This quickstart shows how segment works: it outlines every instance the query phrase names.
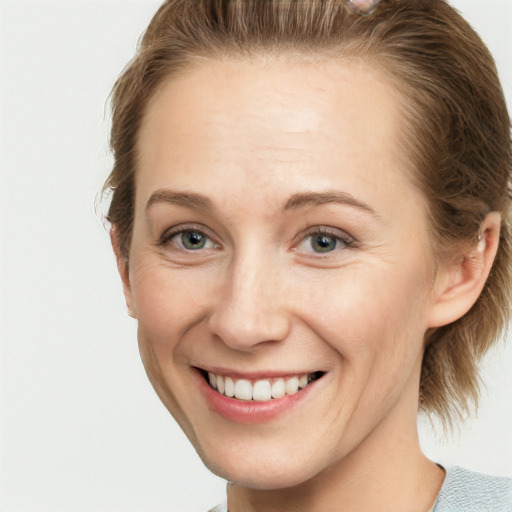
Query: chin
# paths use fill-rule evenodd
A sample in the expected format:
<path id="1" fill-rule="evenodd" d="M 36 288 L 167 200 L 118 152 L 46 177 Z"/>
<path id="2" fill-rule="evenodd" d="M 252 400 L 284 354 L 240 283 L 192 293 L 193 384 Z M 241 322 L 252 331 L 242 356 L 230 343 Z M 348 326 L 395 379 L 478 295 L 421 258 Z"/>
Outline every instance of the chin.
<path id="1" fill-rule="evenodd" d="M 301 460 L 294 457 L 287 453 L 280 454 L 271 449 L 264 453 L 260 450 L 257 456 L 245 455 L 243 450 L 234 450 L 229 453 L 223 450 L 220 454 L 207 454 L 200 448 L 196 448 L 199 455 L 205 465 L 211 472 L 228 481 L 250 489 L 261 490 L 274 490 L 288 488 L 300 485 L 316 476 L 320 470 L 316 464 L 313 468 L 310 461 L 314 459 L 314 453 L 306 457 L 302 454 Z"/>

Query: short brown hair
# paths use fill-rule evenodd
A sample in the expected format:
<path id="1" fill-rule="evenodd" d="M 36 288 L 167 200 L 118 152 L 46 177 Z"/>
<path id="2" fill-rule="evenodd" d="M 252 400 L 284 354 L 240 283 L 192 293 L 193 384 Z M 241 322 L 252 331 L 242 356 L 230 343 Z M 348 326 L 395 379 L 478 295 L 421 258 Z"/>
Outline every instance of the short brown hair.
<path id="1" fill-rule="evenodd" d="M 134 176 L 137 165 L 137 136 L 148 101 L 166 78 L 187 68 L 198 56 L 212 59 L 247 58 L 256 53 L 326 54 L 337 59 L 358 58 L 382 69 L 402 94 L 405 132 L 404 147 L 415 172 L 411 179 L 428 200 L 432 245 L 437 255 L 462 245 L 475 244 L 481 222 L 489 211 L 499 211 L 502 216 L 500 244 L 492 270 L 481 295 L 471 310 L 456 322 L 428 333 L 420 383 L 420 406 L 424 411 L 437 413 L 445 423 L 466 415 L 478 400 L 478 361 L 500 336 L 509 319 L 511 235 L 509 220 L 512 159 L 509 116 L 493 59 L 482 41 L 465 20 L 444 0 L 381 0 L 376 12 L 367 17 L 350 13 L 343 0 L 168 0 L 158 10 L 140 42 L 137 53 L 117 81 L 113 89 L 111 144 L 115 160 L 114 168 L 105 185 L 113 193 L 107 219 L 116 227 L 123 256 L 128 260 L 134 212 Z"/>

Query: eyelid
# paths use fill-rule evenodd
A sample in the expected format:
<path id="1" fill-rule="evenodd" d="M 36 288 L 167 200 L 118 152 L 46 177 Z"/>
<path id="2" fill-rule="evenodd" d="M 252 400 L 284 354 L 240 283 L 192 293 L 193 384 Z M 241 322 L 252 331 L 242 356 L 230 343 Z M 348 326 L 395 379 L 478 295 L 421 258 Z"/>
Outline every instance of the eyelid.
<path id="1" fill-rule="evenodd" d="M 352 246 L 356 245 L 357 241 L 355 238 L 345 231 L 340 229 L 327 226 L 314 226 L 307 229 L 300 234 L 297 240 L 297 244 L 309 236 L 316 235 L 326 235 L 334 237 L 346 243 L 347 245 Z"/>

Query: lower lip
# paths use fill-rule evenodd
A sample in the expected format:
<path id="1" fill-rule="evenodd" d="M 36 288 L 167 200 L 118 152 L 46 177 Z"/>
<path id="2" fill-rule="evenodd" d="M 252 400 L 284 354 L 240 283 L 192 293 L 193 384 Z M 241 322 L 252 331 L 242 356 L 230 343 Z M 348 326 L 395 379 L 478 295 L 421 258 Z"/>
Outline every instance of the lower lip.
<path id="1" fill-rule="evenodd" d="M 308 397 L 313 389 L 318 384 L 319 380 L 313 381 L 305 388 L 292 395 L 287 395 L 281 398 L 267 401 L 248 401 L 227 397 L 214 390 L 205 380 L 202 375 L 198 374 L 199 384 L 200 389 L 206 400 L 208 408 L 218 414 L 230 421 L 239 423 L 252 424 L 267 422 L 295 408 Z"/>

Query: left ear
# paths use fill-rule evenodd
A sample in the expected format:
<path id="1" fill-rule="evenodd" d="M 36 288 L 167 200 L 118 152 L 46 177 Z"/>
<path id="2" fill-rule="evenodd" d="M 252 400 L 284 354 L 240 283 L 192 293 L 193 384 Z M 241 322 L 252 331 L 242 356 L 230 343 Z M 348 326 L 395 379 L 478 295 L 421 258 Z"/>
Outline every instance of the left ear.
<path id="1" fill-rule="evenodd" d="M 434 288 L 434 303 L 430 311 L 428 326 L 432 328 L 446 325 L 455 321 L 468 312 L 477 300 L 484 286 L 492 266 L 498 248 L 501 222 L 501 216 L 499 212 L 490 212 L 485 218 L 480 227 L 480 232 L 478 244 L 470 250 L 460 255 L 457 260 L 446 264 L 439 269 Z"/>

